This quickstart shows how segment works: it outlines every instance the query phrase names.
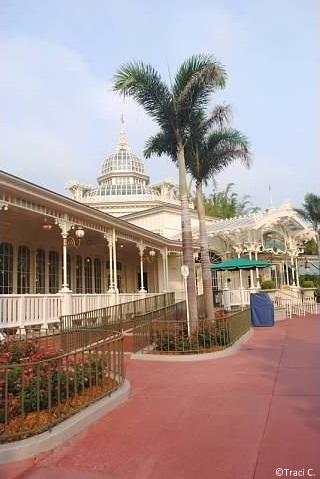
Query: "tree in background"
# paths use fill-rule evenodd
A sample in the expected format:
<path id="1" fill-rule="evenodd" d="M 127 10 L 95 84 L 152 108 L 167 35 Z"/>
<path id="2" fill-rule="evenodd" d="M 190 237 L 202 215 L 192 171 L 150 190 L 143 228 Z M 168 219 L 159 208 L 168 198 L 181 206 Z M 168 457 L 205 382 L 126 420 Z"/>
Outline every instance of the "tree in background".
<path id="1" fill-rule="evenodd" d="M 295 211 L 304 219 L 311 224 L 316 234 L 318 249 L 318 253 L 319 265 L 320 263 L 320 243 L 319 238 L 320 216 L 320 197 L 312 193 L 307 193 L 304 198 L 304 201 L 301 208 L 295 208 Z"/>
<path id="2" fill-rule="evenodd" d="M 160 128 L 159 133 L 150 139 L 147 145 L 146 151 L 152 151 L 159 155 L 166 154 L 177 161 L 179 172 L 179 178 L 183 256 L 184 263 L 189 267 L 188 286 L 188 292 L 190 319 L 195 323 L 198 319 L 195 282 L 195 272 L 192 241 L 192 235 L 187 186 L 185 162 L 185 146 L 189 138 L 194 118 L 202 115 L 209 102 L 211 93 L 217 89 L 225 87 L 226 73 L 222 65 L 211 56 L 201 55 L 195 55 L 183 62 L 169 87 L 162 79 L 160 75 L 151 65 L 140 62 L 129 63 L 121 67 L 116 73 L 114 79 L 114 90 L 124 96 L 130 96 L 135 99 L 156 122 Z"/>
<path id="3" fill-rule="evenodd" d="M 204 196 L 205 211 L 206 215 L 218 218 L 223 218 L 225 219 L 257 212 L 260 211 L 260 208 L 253 206 L 249 195 L 245 195 L 240 199 L 239 194 L 232 190 L 235 185 L 234 183 L 229 183 L 225 189 L 219 192 L 216 188 L 216 184 L 214 181 L 214 190 L 212 194 L 207 197 Z"/>

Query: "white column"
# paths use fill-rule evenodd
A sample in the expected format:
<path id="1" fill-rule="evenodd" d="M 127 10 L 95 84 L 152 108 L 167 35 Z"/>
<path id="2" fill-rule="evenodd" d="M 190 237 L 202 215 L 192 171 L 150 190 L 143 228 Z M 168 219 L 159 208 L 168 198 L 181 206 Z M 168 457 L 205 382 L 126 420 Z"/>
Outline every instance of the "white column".
<path id="1" fill-rule="evenodd" d="M 66 219 L 58 219 L 60 220 L 56 220 L 56 224 L 60 227 L 63 244 L 62 256 L 63 266 L 62 264 L 63 270 L 63 282 L 62 287 L 60 291 L 63 292 L 71 292 L 70 288 L 68 287 L 67 278 L 67 253 L 68 237 L 68 233 L 72 226 L 72 223 Z"/>
<path id="2" fill-rule="evenodd" d="M 63 284 L 60 293 L 62 293 L 61 298 L 61 311 L 63 315 L 68 315 L 73 313 L 72 296 L 72 292 L 69 288 L 67 282 L 67 254 L 68 236 L 68 232 L 73 224 L 66 219 L 64 220 L 60 220 L 56 220 L 56 223 L 59 227 L 61 231 L 61 235 L 63 240 Z"/>
<path id="3" fill-rule="evenodd" d="M 255 289 L 254 285 L 253 276 L 253 269 L 251 269 L 250 272 L 250 282 L 251 284 L 250 289 Z M 252 260 L 252 252 L 250 249 L 249 254 L 249 259 Z"/>
<path id="4" fill-rule="evenodd" d="M 63 232 L 61 233 L 63 240 L 63 256 L 62 254 L 63 260 L 63 267 L 62 265 L 63 271 L 63 282 L 61 292 L 70 291 L 67 281 L 67 240 L 68 234 Z"/>
<path id="5" fill-rule="evenodd" d="M 298 262 L 298 258 L 296 256 L 295 261 L 295 270 L 296 282 L 296 286 L 300 287 L 299 278 Z"/>
<path id="6" fill-rule="evenodd" d="M 285 263 L 285 273 L 286 281 L 286 285 L 289 286 L 289 282 L 288 267 L 288 263 L 287 258 L 286 256 Z"/>
<path id="7" fill-rule="evenodd" d="M 118 288 L 117 273 L 117 266 L 116 247 L 116 243 L 117 239 L 116 238 L 116 233 L 114 228 L 113 231 L 112 243 L 113 249 L 113 257 L 114 265 L 113 263 L 114 283 L 114 289 L 117 294 L 119 292 Z"/>
<path id="8" fill-rule="evenodd" d="M 106 233 L 104 236 L 104 237 L 107 241 L 107 243 L 109 251 L 109 278 L 108 291 L 109 292 L 111 293 L 114 292 L 113 277 L 113 257 L 112 253 L 113 249 L 113 239 L 111 233 Z"/>
<path id="9" fill-rule="evenodd" d="M 139 250 L 140 260 L 140 280 L 141 284 L 140 291 L 138 291 L 142 293 L 145 292 L 143 277 L 143 255 L 145 247 L 144 246 L 142 241 L 139 243 L 137 243 L 137 246 Z"/>
<path id="10" fill-rule="evenodd" d="M 160 249 L 160 253 L 162 258 L 162 280 L 161 282 L 163 286 L 163 290 L 166 291 L 168 291 L 168 256 L 167 247 Z"/>
<path id="11" fill-rule="evenodd" d="M 291 263 L 292 275 L 293 286 L 296 286 L 296 277 L 294 265 L 294 259 L 292 254 L 290 258 Z"/>
<path id="12" fill-rule="evenodd" d="M 168 250 L 166 246 L 165 251 L 165 288 L 167 292 L 169 289 L 169 277 L 168 260 Z"/>
<path id="13" fill-rule="evenodd" d="M 257 268 L 255 268 L 256 274 L 256 288 L 259 289 L 261 288 L 260 281 L 260 276 L 259 269 Z M 255 254 L 255 260 L 258 260 L 258 253 L 256 249 Z"/>

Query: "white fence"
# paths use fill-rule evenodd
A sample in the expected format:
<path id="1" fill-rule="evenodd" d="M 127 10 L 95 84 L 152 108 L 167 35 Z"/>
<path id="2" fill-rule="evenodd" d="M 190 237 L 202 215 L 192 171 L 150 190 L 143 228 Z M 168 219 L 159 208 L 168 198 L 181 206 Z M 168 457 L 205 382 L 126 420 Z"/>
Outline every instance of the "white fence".
<path id="1" fill-rule="evenodd" d="M 10 295 L 0 295 L 0 330 L 7 328 L 18 328 L 28 326 L 49 328 L 59 324 L 59 319 L 62 314 L 74 314 L 86 311 L 103 308 L 117 304 L 133 301 L 142 297 L 150 296 L 154 296 L 154 293 L 149 293 L 117 294 L 112 293 L 106 294 L 77 294 L 70 293 L 66 294 L 54 294 L 42 295 L 38 294 Z"/>
<path id="2" fill-rule="evenodd" d="M 252 292 L 256 292 L 256 290 L 240 289 L 234 289 L 232 290 L 226 287 L 222 292 L 221 299 L 222 297 L 222 306 L 227 310 L 229 310 L 233 307 L 246 307 L 250 305 L 250 295 Z"/>
<path id="3" fill-rule="evenodd" d="M 281 309 L 285 311 L 286 317 L 290 318 L 294 315 L 305 316 L 305 313 L 316 314 L 317 310 L 317 306 L 315 298 L 311 296 L 302 295 L 299 289 L 295 288 L 293 291 L 281 290 L 277 290 L 272 293 L 267 290 L 258 290 L 261 292 L 268 293 L 274 304 L 276 310 Z M 221 303 L 225 310 L 230 310 L 234 307 L 246 307 L 250 305 L 250 293 L 257 293 L 257 290 L 239 289 L 232 290 L 227 287 L 223 289 L 221 296 Z"/>

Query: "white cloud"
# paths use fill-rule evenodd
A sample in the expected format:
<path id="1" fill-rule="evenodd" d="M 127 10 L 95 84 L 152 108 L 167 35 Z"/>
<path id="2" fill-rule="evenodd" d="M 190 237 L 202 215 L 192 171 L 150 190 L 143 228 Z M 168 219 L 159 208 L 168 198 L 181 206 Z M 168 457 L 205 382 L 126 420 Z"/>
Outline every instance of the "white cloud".
<path id="1" fill-rule="evenodd" d="M 3 100 L 1 146 L 2 168 L 17 175 L 38 181 L 45 186 L 61 191 L 65 182 L 71 177 L 78 177 L 82 181 L 89 177 L 92 182 L 99 173 L 103 159 L 115 149 L 118 140 L 120 120 L 120 115 L 123 110 L 126 121 L 126 129 L 132 149 L 138 149 L 137 153 L 141 153 L 143 146 L 141 138 L 145 138 L 156 130 L 150 119 L 130 100 L 123 101 L 111 89 L 111 84 L 102 81 L 90 73 L 88 66 L 80 56 L 68 49 L 45 42 L 19 37 L 2 45 L 2 71 L 6 73 L 1 78 L 1 93 Z"/>

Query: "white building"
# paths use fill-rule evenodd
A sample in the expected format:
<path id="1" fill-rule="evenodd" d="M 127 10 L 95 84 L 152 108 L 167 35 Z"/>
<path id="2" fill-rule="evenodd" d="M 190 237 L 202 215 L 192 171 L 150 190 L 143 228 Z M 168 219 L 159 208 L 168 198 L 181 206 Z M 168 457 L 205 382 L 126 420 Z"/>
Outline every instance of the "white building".
<path id="1" fill-rule="evenodd" d="M 111 302 L 125 300 L 141 293 L 155 294 L 165 291 L 175 291 L 177 300 L 184 297 L 181 270 L 182 260 L 180 208 L 177 183 L 167 179 L 158 185 L 150 185 L 142 160 L 130 152 L 123 130 L 123 122 L 117 151 L 108 157 L 103 163 L 97 186 L 87 186 L 70 181 L 68 187 L 72 195 L 71 199 L 4 172 L 0 172 L 1 199 L 0 206 L 0 329 L 29 321 L 57 321 L 66 303 L 73 312 L 105 306 Z M 303 248 L 303 241 L 314 235 L 288 204 L 279 209 L 244 217 L 218 221 L 208 217 L 209 247 L 215 256 L 222 259 L 238 255 L 268 259 L 274 265 L 263 273 L 275 278 L 277 286 L 298 284 L 297 259 Z M 197 258 L 199 249 L 197 212 L 190 206 L 193 232 L 198 294 L 202 292 L 201 271 Z M 252 287 L 257 283 L 257 275 L 252 271 L 245 286 Z M 221 288 L 217 278 L 213 277 L 215 290 Z"/>

